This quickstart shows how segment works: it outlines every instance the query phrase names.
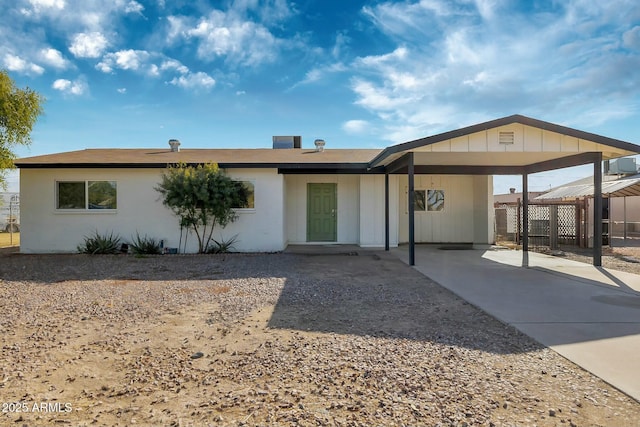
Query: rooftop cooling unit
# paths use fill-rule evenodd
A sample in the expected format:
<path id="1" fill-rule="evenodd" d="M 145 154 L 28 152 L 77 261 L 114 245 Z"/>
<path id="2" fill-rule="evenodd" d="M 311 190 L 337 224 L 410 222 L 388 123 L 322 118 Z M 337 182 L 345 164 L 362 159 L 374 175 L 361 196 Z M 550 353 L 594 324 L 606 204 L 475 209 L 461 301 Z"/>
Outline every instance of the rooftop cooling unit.
<path id="1" fill-rule="evenodd" d="M 611 175 L 620 174 L 636 174 L 637 172 L 636 160 L 633 158 L 618 158 L 620 159 L 613 160 L 609 162 L 608 174 L 613 174 Z"/>
<path id="2" fill-rule="evenodd" d="M 286 149 L 301 148 L 301 136 L 272 136 L 273 145 L 273 149 Z"/>

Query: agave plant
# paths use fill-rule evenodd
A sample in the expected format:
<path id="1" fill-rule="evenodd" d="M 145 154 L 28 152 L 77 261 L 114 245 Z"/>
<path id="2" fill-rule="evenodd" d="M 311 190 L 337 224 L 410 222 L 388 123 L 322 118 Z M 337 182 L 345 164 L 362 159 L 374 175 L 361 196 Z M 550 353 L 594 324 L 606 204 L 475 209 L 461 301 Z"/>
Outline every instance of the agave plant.
<path id="1" fill-rule="evenodd" d="M 78 252 L 86 254 L 112 254 L 119 253 L 120 251 L 121 238 L 112 231 L 108 233 L 101 234 L 96 230 L 93 235 L 87 236 L 84 237 L 84 242 L 77 247 Z"/>
<path id="2" fill-rule="evenodd" d="M 156 254 L 162 254 L 162 249 L 159 241 L 154 238 L 147 237 L 147 234 L 142 237 L 136 231 L 136 236 L 131 239 L 129 246 L 132 252 L 137 255 Z"/>

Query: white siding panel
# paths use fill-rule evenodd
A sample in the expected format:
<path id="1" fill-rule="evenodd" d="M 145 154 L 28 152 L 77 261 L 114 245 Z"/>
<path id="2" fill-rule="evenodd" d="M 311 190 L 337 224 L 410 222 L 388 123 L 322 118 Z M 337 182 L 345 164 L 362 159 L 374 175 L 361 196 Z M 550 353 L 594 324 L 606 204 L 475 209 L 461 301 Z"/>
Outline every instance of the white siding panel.
<path id="1" fill-rule="evenodd" d="M 581 139 L 579 139 L 579 144 L 578 142 L 579 150 L 582 152 L 586 152 L 597 151 L 599 145 L 593 142 Z"/>
<path id="2" fill-rule="evenodd" d="M 445 140 L 447 141 L 442 141 L 431 145 L 433 153 L 434 152 L 450 152 L 451 150 L 451 145 L 450 140 Z"/>
<path id="3" fill-rule="evenodd" d="M 359 245 L 365 247 L 384 247 L 385 241 L 385 206 L 384 175 L 360 175 L 360 228 Z M 390 202 L 389 210 L 390 214 L 390 246 L 397 246 L 398 240 L 397 232 L 398 228 L 397 223 L 397 175 L 389 175 Z"/>
<path id="4" fill-rule="evenodd" d="M 458 175 L 415 175 L 415 190 L 441 189 L 445 191 L 445 207 L 443 211 L 435 212 L 415 212 L 415 232 L 416 242 L 429 243 L 436 243 L 473 242 L 473 209 L 474 205 L 473 188 L 473 177 Z M 405 244 L 408 240 L 408 199 L 407 195 L 408 179 L 405 175 L 399 177 L 399 198 L 400 202 L 398 207 L 399 223 L 399 241 Z"/>
<path id="5" fill-rule="evenodd" d="M 469 140 L 468 136 L 465 136 L 461 137 L 455 138 L 451 140 L 451 151 L 454 152 L 468 152 L 469 150 Z"/>
<path id="6" fill-rule="evenodd" d="M 542 146 L 542 150 L 546 152 L 558 152 L 562 151 L 562 135 L 554 132 L 546 131 L 548 130 L 543 130 L 542 133 L 543 137 Z"/>
<path id="7" fill-rule="evenodd" d="M 539 152 L 543 151 L 543 130 L 535 128 L 528 126 L 524 126 L 524 139 L 523 150 L 527 152 Z"/>
<path id="8" fill-rule="evenodd" d="M 468 136 L 469 151 L 474 152 L 483 152 L 487 151 L 487 135 L 485 131 L 474 133 Z"/>
<path id="9" fill-rule="evenodd" d="M 579 150 L 579 142 L 578 138 L 562 135 L 561 151 L 564 152 L 578 152 Z"/>

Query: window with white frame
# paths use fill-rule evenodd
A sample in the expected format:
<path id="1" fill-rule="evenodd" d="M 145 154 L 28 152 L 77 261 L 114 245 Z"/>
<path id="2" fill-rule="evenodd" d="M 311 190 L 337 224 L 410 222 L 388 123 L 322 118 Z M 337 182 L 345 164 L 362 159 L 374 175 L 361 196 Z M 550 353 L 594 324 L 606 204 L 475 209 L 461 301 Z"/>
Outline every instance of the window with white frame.
<path id="1" fill-rule="evenodd" d="M 419 211 L 417 212 L 425 211 L 426 209 L 426 191 L 424 190 L 414 190 L 414 211 Z"/>
<path id="2" fill-rule="evenodd" d="M 426 197 L 426 203 L 427 211 L 443 211 L 444 209 L 445 196 L 444 190 L 428 190 Z"/>
<path id="3" fill-rule="evenodd" d="M 240 180 L 237 182 L 241 182 L 247 190 L 248 192 L 247 198 L 247 202 L 246 206 L 238 206 L 233 209 L 255 209 L 255 185 L 253 181 L 244 180 Z"/>
<path id="4" fill-rule="evenodd" d="M 117 183 L 114 181 L 99 181 L 56 181 L 56 209 L 61 210 L 117 210 Z"/>

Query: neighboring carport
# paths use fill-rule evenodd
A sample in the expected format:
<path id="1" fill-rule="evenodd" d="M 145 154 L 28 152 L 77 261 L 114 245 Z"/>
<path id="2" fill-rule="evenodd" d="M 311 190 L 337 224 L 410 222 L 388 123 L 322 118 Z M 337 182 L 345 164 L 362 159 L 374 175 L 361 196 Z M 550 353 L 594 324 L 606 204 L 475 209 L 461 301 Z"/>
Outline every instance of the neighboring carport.
<path id="1" fill-rule="evenodd" d="M 626 142 L 519 115 L 514 115 L 503 118 L 388 147 L 370 162 L 369 167 L 385 174 L 385 249 L 389 250 L 389 174 L 406 174 L 408 178 L 409 250 L 409 265 L 415 265 L 415 193 L 414 178 L 416 174 L 469 175 L 481 176 L 502 175 L 522 175 L 523 197 L 523 223 L 528 225 L 528 176 L 535 173 L 588 164 L 592 164 L 594 169 L 593 197 L 594 201 L 594 236 L 602 235 L 602 161 L 640 153 L 640 146 Z M 602 243 L 601 239 L 594 239 L 593 250 L 593 263 L 597 266 L 601 265 Z M 491 203 L 487 203 L 487 212 L 482 212 L 483 207 L 476 208 L 474 214 L 489 223 L 488 210 Z M 528 252 L 528 226 L 523 228 L 523 250 Z"/>
<path id="2" fill-rule="evenodd" d="M 617 198 L 622 197 L 624 200 L 623 208 L 624 236 L 626 242 L 627 216 L 626 198 L 640 196 L 640 178 L 626 178 L 604 182 L 602 184 L 602 189 L 601 193 L 604 198 Z M 586 184 L 571 185 L 560 187 L 539 196 L 534 200 L 549 201 L 564 201 L 585 198 L 592 198 L 596 193 L 594 183 Z M 610 222 L 609 227 L 609 244 L 612 244 L 611 234 L 612 230 Z M 611 209 L 611 202 L 608 207 Z M 611 218 L 611 212 L 609 214 Z"/>

